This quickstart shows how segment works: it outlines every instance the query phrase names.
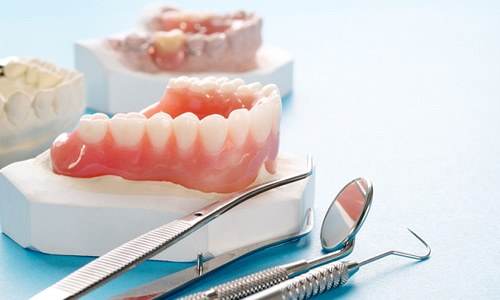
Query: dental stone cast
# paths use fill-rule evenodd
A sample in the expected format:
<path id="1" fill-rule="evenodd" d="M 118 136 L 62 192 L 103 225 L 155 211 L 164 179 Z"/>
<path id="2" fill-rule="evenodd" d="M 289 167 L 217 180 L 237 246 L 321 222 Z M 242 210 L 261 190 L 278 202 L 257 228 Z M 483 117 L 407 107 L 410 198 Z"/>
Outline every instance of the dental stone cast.
<path id="1" fill-rule="evenodd" d="M 109 40 L 109 45 L 120 55 L 122 63 L 136 70 L 153 73 L 164 71 L 189 72 L 211 72 L 215 71 L 240 72 L 251 70 L 257 67 L 256 54 L 262 43 L 261 33 L 262 21 L 259 15 L 240 11 L 232 14 L 219 15 L 212 13 L 203 13 L 187 12 L 168 7 L 162 7 L 151 10 L 142 22 L 143 32 L 131 33 L 121 38 Z"/>
<path id="2" fill-rule="evenodd" d="M 62 175 L 87 178 L 103 175 L 116 175 L 133 180 L 157 180 L 173 182 L 188 188 L 208 192 L 226 193 L 241 190 L 254 181 L 262 165 L 272 174 L 276 171 L 276 160 L 279 143 L 279 127 L 281 115 L 281 98 L 277 87 L 272 84 L 263 87 L 258 83 L 245 84 L 244 80 L 209 77 L 203 79 L 182 76 L 170 80 L 164 95 L 160 101 L 145 109 L 140 113 L 117 114 L 111 118 L 103 114 L 96 114 L 83 116 L 74 132 L 63 134 L 56 139 L 51 148 L 51 156 L 54 172 Z"/>
<path id="3" fill-rule="evenodd" d="M 51 143 L 58 134 L 73 127 L 84 110 L 85 104 L 85 84 L 83 75 L 77 72 L 59 68 L 49 63 L 34 59 L 28 59 L 13 57 L 0 59 L 0 125 L 0 168 L 12 162 L 33 157 L 50 147 Z"/>

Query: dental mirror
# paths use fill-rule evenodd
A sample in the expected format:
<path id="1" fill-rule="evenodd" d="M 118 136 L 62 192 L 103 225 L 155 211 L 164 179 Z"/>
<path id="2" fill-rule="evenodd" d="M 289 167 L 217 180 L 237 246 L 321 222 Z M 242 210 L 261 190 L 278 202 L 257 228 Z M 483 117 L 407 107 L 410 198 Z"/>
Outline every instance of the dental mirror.
<path id="1" fill-rule="evenodd" d="M 373 188 L 369 180 L 362 178 L 358 178 L 351 181 L 336 195 L 323 220 L 320 237 L 323 249 L 329 253 L 307 260 L 302 260 L 264 270 L 214 287 L 206 291 L 191 295 L 180 300 L 214 299 L 241 299 L 263 290 L 322 265 L 345 257 L 351 253 L 354 247 L 354 238 L 366 218 L 372 202 Z"/>
<path id="2" fill-rule="evenodd" d="M 373 188 L 371 182 L 364 178 L 357 178 L 348 183 L 338 194 L 330 206 L 323 220 L 320 237 L 323 249 L 329 252 L 344 248 L 347 243 L 352 241 L 366 218 L 372 202 L 373 192 Z"/>

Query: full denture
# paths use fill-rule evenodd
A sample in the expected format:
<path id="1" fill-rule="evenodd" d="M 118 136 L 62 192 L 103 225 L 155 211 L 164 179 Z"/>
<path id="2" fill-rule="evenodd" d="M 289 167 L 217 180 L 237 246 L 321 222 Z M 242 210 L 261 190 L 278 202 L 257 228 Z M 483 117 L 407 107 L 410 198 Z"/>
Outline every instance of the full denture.
<path id="1" fill-rule="evenodd" d="M 208 77 L 201 80 L 197 78 L 180 77 L 171 79 L 162 100 L 139 113 L 117 114 L 110 119 L 104 114 L 87 115 L 82 117 L 78 126 L 73 133 L 61 135 L 53 144 L 51 151 L 51 158 L 54 172 L 68 176 L 88 178 L 103 175 L 117 175 L 127 179 L 138 180 L 159 180 L 173 182 L 189 188 L 207 192 L 229 193 L 239 190 L 249 185 L 254 181 L 263 165 L 269 173 L 275 173 L 279 141 L 279 126 L 281 114 L 281 99 L 277 87 L 271 84 L 263 87 L 258 83 L 246 84 L 242 79 L 233 79 Z"/>
<path id="2" fill-rule="evenodd" d="M 256 53 L 262 44 L 261 33 L 262 20 L 257 14 L 241 12 L 231 14 L 219 15 L 211 13 L 198 13 L 186 12 L 168 7 L 164 7 L 154 11 L 145 21 L 145 32 L 127 34 L 124 38 L 108 40 L 111 47 L 117 51 L 123 63 L 131 68 L 141 71 L 154 73 L 163 71 L 192 72 L 222 71 L 233 72 L 243 72 L 256 68 Z"/>

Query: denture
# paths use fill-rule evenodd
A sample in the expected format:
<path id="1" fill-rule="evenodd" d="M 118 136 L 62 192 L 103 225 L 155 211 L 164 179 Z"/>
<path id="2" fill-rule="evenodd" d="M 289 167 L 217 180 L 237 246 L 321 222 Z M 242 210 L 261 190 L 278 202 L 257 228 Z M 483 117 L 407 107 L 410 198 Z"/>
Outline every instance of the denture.
<path id="1" fill-rule="evenodd" d="M 57 67 L 49 63 L 34 59 L 23 59 L 15 57 L 0 59 L 0 168 L 12 162 L 33 157 L 50 147 L 53 140 L 63 131 L 70 129 L 76 124 L 84 109 L 85 105 L 84 77 L 80 73 Z"/>
<path id="2" fill-rule="evenodd" d="M 129 33 L 125 37 L 109 39 L 109 44 L 121 57 L 122 63 L 136 70 L 153 73 L 164 71 L 186 72 L 211 71 L 244 72 L 253 69 L 257 66 L 256 59 L 256 54 L 262 43 L 261 34 L 262 20 L 257 14 L 240 11 L 232 14 L 223 14 L 186 12 L 169 7 L 161 7 L 150 12 L 143 22 L 144 32 Z"/>
<path id="3" fill-rule="evenodd" d="M 251 184 L 257 176 L 263 165 L 269 173 L 275 173 L 279 142 L 279 130 L 281 114 L 281 99 L 277 86 L 270 84 L 262 87 L 259 83 L 246 84 L 243 80 L 209 77 L 202 79 L 182 76 L 170 80 L 162 99 L 139 113 L 116 114 L 112 118 L 100 113 L 83 116 L 74 132 L 61 134 L 54 142 L 51 149 L 51 159 L 54 172 L 62 175 L 87 178 L 104 175 L 115 175 L 132 180 L 144 180 L 167 181 L 204 192 L 228 193 L 240 190 Z"/>

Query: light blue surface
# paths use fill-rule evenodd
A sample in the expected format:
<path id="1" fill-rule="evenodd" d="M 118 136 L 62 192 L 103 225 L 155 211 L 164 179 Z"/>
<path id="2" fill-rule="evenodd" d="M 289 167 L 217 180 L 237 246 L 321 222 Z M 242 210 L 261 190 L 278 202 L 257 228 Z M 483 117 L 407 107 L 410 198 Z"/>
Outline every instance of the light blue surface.
<path id="1" fill-rule="evenodd" d="M 412 251 L 423 250 L 404 228 L 412 228 L 430 243 L 434 252 L 431 259 L 420 264 L 398 258 L 391 258 L 366 266 L 345 287 L 317 298 L 366 299 L 500 299 L 499 260 L 500 245 L 499 210 L 500 177 L 500 3 L 480 1 L 387 1 L 377 4 L 346 1 L 255 1 L 190 1 L 176 6 L 186 9 L 232 11 L 241 8 L 260 12 L 264 18 L 264 42 L 289 49 L 295 56 L 295 79 L 293 95 L 285 99 L 282 123 L 281 151 L 298 155 L 313 154 L 316 164 L 316 228 L 305 242 L 262 252 L 212 275 L 190 291 L 196 291 L 271 266 L 320 254 L 319 225 L 331 199 L 346 182 L 358 176 L 370 177 L 374 184 L 374 204 L 364 227 L 358 235 L 356 248 L 350 259 L 357 260 L 394 248 Z M 0 1 L 0 55 L 35 56 L 65 67 L 73 67 L 73 40 L 104 37 L 131 27 L 145 2 L 134 1 L 9 1 Z M 44 255 L 20 248 L 5 235 L 0 236 L 0 299 L 26 299 L 91 260 L 86 258 Z M 88 299 L 104 298 L 187 266 L 183 264 L 149 262 L 88 295 Z"/>

